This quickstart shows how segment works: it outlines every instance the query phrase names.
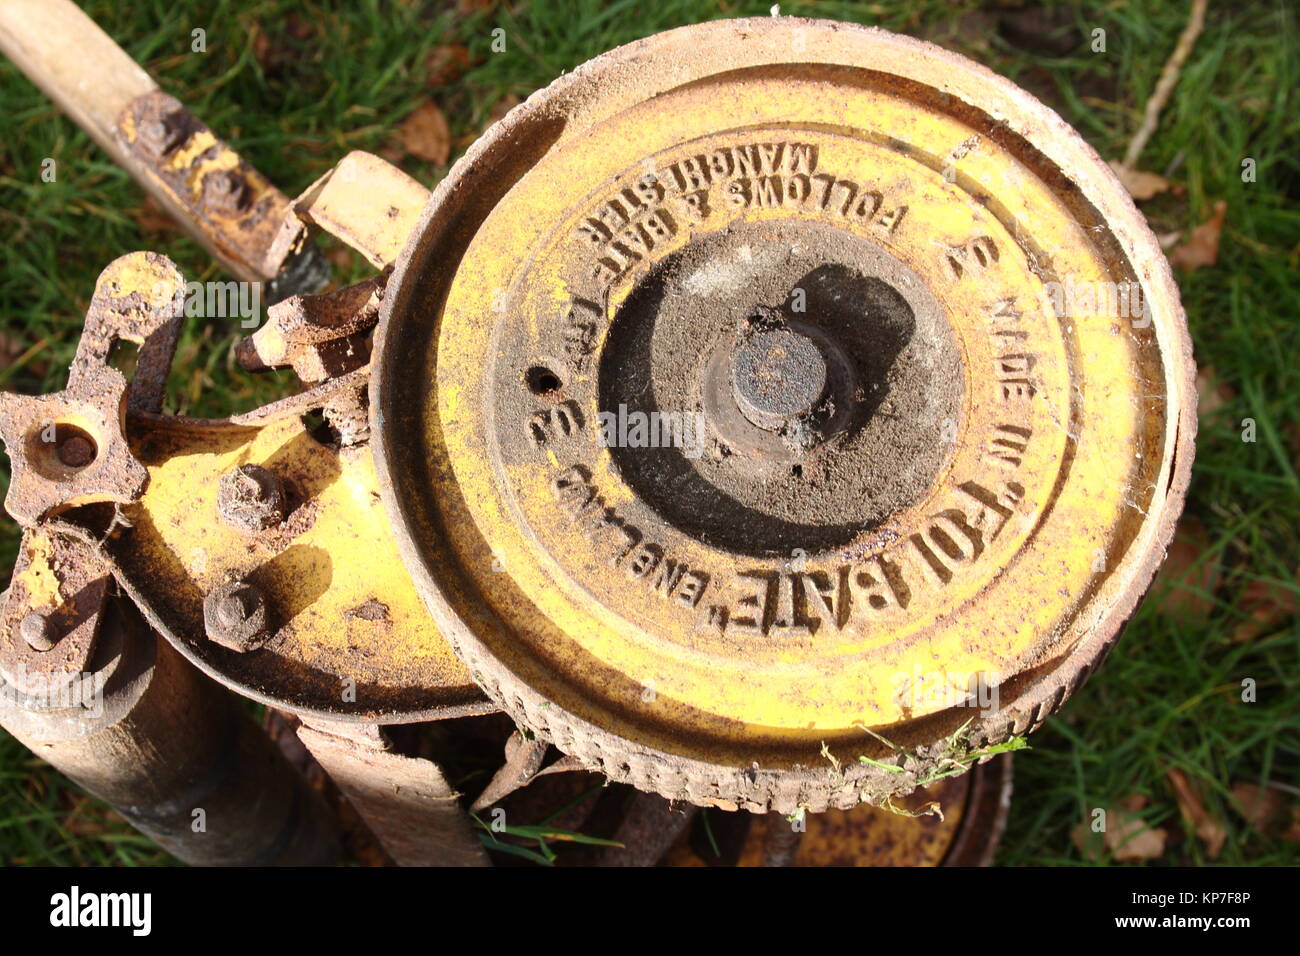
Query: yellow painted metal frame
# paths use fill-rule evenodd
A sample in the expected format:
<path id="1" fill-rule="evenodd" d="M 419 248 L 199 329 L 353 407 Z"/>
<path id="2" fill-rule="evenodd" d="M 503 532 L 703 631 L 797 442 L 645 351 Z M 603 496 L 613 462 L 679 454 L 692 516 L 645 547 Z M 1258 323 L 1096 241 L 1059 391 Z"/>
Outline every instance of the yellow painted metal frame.
<path id="1" fill-rule="evenodd" d="M 381 505 L 373 462 L 366 446 L 332 450 L 312 438 L 299 416 L 285 416 L 257 425 L 139 419 L 132 431 L 135 452 L 149 469 L 149 484 L 142 498 L 129 511 L 132 529 L 112 546 L 130 590 L 180 637 L 181 648 L 206 669 L 215 670 L 255 698 L 274 702 L 281 689 L 288 691 L 289 705 L 303 712 L 364 717 L 391 716 L 395 699 L 412 708 L 402 720 L 430 713 L 484 712 L 488 708 L 464 665 L 454 655 L 423 608 L 398 553 Z M 204 594 L 232 579 L 253 580 L 267 596 L 278 633 L 245 669 L 238 657 L 204 640 L 196 611 Z M 225 523 L 217 516 L 216 491 L 221 475 L 250 462 L 271 469 L 287 483 L 293 509 L 281 527 L 254 537 Z M 165 608 L 188 615 L 185 627 L 176 627 Z"/>

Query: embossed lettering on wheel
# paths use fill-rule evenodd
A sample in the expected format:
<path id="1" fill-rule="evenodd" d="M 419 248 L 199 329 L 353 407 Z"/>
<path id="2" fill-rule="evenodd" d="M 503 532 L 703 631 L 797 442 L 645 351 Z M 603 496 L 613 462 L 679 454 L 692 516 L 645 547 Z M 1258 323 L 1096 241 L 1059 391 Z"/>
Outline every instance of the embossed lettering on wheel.
<path id="1" fill-rule="evenodd" d="M 372 405 L 387 506 L 429 609 L 488 692 L 520 721 L 605 773 L 676 798 L 767 808 L 843 806 L 909 789 L 946 760 L 1033 727 L 1067 696 L 1111 644 L 1161 557 L 1190 466 L 1189 355 L 1182 314 L 1154 240 L 1097 156 L 1049 111 L 981 68 L 936 48 L 880 32 L 808 20 L 722 22 L 661 35 L 598 58 L 534 96 L 474 147 L 439 190 L 393 278 L 377 343 Z M 1079 307 L 1060 292 L 1118 288 L 1145 309 Z M 963 707 L 959 691 L 971 680 L 998 686 L 996 706 Z M 902 766 L 900 774 L 857 760 L 862 755 Z"/>

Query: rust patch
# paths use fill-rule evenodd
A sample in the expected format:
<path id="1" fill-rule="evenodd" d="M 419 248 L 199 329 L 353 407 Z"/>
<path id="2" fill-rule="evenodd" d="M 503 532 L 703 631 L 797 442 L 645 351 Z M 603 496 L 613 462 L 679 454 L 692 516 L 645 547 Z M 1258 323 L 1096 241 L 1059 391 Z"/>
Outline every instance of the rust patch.
<path id="1" fill-rule="evenodd" d="M 88 672 L 96 646 L 100 624 L 112 579 L 107 567 L 87 544 L 39 530 L 25 533 L 10 586 L 0 612 L 0 676 L 24 694 L 39 695 L 55 687 L 66 685 Z"/>
<path id="2" fill-rule="evenodd" d="M 128 399 L 139 411 L 158 407 L 183 311 L 184 280 L 173 262 L 155 253 L 133 253 L 116 259 L 100 274 L 65 390 L 50 395 L 26 396 L 0 392 L 0 432 L 11 460 L 12 480 L 5 503 L 6 511 L 28 528 L 58 509 L 95 501 L 129 502 L 137 499 L 147 483 L 147 472 L 131 453 L 123 433 Z M 129 386 L 122 374 L 107 363 L 113 344 L 120 339 L 141 345 L 137 382 Z"/>
<path id="3" fill-rule="evenodd" d="M 115 130 L 119 143 L 142 164 L 144 174 L 184 213 L 183 225 L 200 233 L 219 258 L 242 266 L 242 271 L 270 278 L 276 276 L 289 250 L 272 250 L 272 244 L 289 212 L 289 200 L 239 155 L 173 97 L 155 89 L 126 105 Z"/>
<path id="4" fill-rule="evenodd" d="M 371 599 L 346 612 L 349 617 L 356 619 L 373 622 L 390 622 L 389 609 L 387 605 L 376 599 Z"/>

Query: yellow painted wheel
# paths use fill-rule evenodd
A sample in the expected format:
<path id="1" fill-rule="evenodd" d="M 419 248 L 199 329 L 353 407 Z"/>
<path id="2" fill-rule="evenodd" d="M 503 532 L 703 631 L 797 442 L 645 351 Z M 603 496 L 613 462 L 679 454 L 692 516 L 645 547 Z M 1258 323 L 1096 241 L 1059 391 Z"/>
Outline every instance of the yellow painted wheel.
<path id="1" fill-rule="evenodd" d="M 1072 691 L 1111 645 L 1161 559 L 1188 480 L 1194 430 L 1191 352 L 1176 292 L 1157 244 L 1109 169 L 1057 116 L 1005 80 L 942 49 L 874 29 L 784 18 L 717 22 L 658 35 L 595 59 L 529 99 L 478 142 L 439 188 L 390 283 L 375 349 L 372 425 L 383 492 L 407 564 L 436 622 L 486 691 L 516 719 L 615 779 L 696 803 L 788 811 L 880 801 L 980 759 L 985 748 L 1032 729 Z"/>

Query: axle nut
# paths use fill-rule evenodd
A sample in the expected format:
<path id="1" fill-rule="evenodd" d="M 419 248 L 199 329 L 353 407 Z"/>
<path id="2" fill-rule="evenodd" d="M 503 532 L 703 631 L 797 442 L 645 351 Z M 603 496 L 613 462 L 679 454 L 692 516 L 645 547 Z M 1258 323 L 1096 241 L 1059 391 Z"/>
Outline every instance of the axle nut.
<path id="1" fill-rule="evenodd" d="M 206 634 L 212 641 L 231 650 L 241 653 L 259 649 L 270 636 L 269 617 L 266 598 L 261 590 L 248 582 L 236 581 L 221 586 L 208 594 L 204 602 L 204 621 Z"/>
<path id="2" fill-rule="evenodd" d="M 733 367 L 733 388 L 738 405 L 749 420 L 766 430 L 777 431 L 798 418 L 810 415 L 824 396 L 827 386 L 827 364 L 816 344 L 808 337 L 791 328 L 778 328 L 760 332 L 746 340 L 737 350 Z"/>

